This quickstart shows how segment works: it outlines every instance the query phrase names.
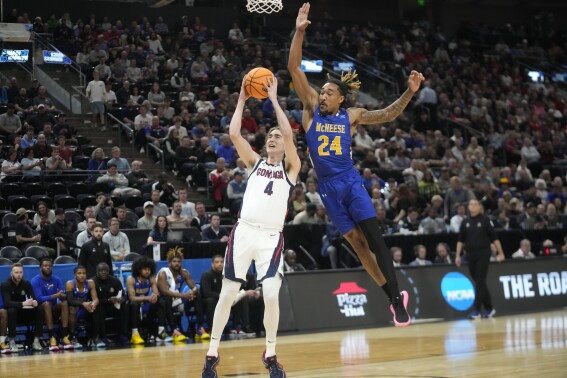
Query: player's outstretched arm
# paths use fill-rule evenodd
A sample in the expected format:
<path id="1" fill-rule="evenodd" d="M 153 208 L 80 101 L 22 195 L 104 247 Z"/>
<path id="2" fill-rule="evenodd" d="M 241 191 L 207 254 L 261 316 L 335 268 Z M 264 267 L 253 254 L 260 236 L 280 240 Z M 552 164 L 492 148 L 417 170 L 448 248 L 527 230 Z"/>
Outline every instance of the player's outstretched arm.
<path id="1" fill-rule="evenodd" d="M 304 106 L 304 110 L 312 114 L 318 102 L 318 95 L 316 91 L 310 87 L 309 83 L 305 74 L 301 69 L 302 50 L 302 46 L 306 28 L 311 22 L 307 19 L 310 7 L 310 3 L 304 3 L 300 9 L 296 21 L 296 28 L 290 48 L 288 65 L 288 69 L 292 77 L 293 83 L 298 95 Z"/>
<path id="2" fill-rule="evenodd" d="M 360 124 L 366 125 L 369 124 L 376 124 L 392 122 L 394 120 L 400 115 L 409 103 L 414 95 L 418 90 L 424 78 L 422 74 L 416 71 L 412 71 L 408 80 L 408 89 L 403 93 L 401 97 L 387 107 L 379 110 L 371 111 L 361 108 L 353 108 L 349 109 L 352 115 L 351 117 L 353 125 Z"/>
<path id="3" fill-rule="evenodd" d="M 252 148 L 248 142 L 243 138 L 241 134 L 242 116 L 245 103 L 249 96 L 246 92 L 244 86 L 244 78 L 243 80 L 239 98 L 229 128 L 229 136 L 236 149 L 239 156 L 248 168 L 252 169 L 260 157 Z"/>
<path id="4" fill-rule="evenodd" d="M 266 86 L 268 90 L 268 95 L 274 107 L 274 110 L 276 114 L 277 120 L 284 142 L 285 156 L 285 160 L 288 176 L 292 182 L 295 182 L 299 171 L 301 167 L 301 164 L 293 138 L 293 131 L 286 115 L 280 106 L 277 97 L 277 79 L 273 76 L 271 84 L 266 79 Z"/>

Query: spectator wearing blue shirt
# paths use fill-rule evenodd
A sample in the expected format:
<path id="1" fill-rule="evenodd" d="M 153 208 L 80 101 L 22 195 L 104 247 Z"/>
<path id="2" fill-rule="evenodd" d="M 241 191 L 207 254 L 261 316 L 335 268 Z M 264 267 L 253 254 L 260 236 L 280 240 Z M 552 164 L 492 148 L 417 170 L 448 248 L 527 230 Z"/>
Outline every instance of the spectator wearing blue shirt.
<path id="1" fill-rule="evenodd" d="M 414 252 L 416 259 L 411 262 L 410 262 L 409 266 L 421 266 L 432 265 L 431 261 L 426 259 L 427 255 L 426 247 L 423 245 L 419 244 L 414 247 Z"/>
<path id="2" fill-rule="evenodd" d="M 120 157 L 121 153 L 120 147 L 116 146 L 115 145 L 112 149 L 112 157 L 107 163 L 107 165 L 112 163 L 115 164 L 119 173 L 127 173 L 131 171 L 131 168 L 129 162 L 124 158 Z"/>
<path id="3" fill-rule="evenodd" d="M 266 118 L 271 118 L 273 117 L 274 109 L 273 105 L 270 99 L 269 98 L 265 100 L 262 106 L 262 110 Z"/>
<path id="4" fill-rule="evenodd" d="M 147 241 L 147 246 L 151 246 L 159 244 L 166 244 L 167 240 L 169 229 L 167 217 L 163 215 L 161 215 L 156 218 L 156 221 L 154 227 L 150 232 Z"/>
<path id="5" fill-rule="evenodd" d="M 26 130 L 26 134 L 21 138 L 21 144 L 20 146 L 22 150 L 26 150 L 28 147 L 32 147 L 36 145 L 38 143 L 36 138 L 34 138 L 34 128 L 29 126 Z"/>
<path id="6" fill-rule="evenodd" d="M 223 242 L 228 241 L 229 237 L 229 233 L 227 229 L 223 227 L 220 227 L 220 216 L 217 214 L 212 214 L 210 220 L 210 227 L 203 228 L 202 235 L 202 239 L 206 241 Z"/>
<path id="7" fill-rule="evenodd" d="M 294 109 L 290 111 L 290 114 L 294 117 L 295 121 L 301 124 L 302 122 L 303 111 L 302 107 L 302 103 L 299 101 L 295 103 L 294 108 Z"/>
<path id="8" fill-rule="evenodd" d="M 59 350 L 59 344 L 54 335 L 53 326 L 54 320 L 60 320 L 61 330 L 61 344 L 64 349 L 72 349 L 73 347 L 68 335 L 68 320 L 69 312 L 68 305 L 65 299 L 66 297 L 64 284 L 60 278 L 52 274 L 52 260 L 48 258 L 43 258 L 40 263 L 40 273 L 31 279 L 31 283 L 40 309 L 43 313 L 45 322 L 47 326 L 50 342 L 49 350 L 54 351 Z"/>
<path id="9" fill-rule="evenodd" d="M 221 157 L 225 159 L 226 164 L 229 165 L 236 160 L 236 152 L 235 148 L 231 143 L 230 139 L 228 135 L 223 135 L 222 140 L 222 145 L 221 145 L 217 148 L 216 153 L 219 158 Z"/>
<path id="10" fill-rule="evenodd" d="M 246 189 L 246 183 L 243 179 L 243 175 L 241 171 L 234 171 L 234 175 L 232 180 L 228 183 L 227 192 L 227 196 L 230 201 L 230 209 L 232 214 L 237 214 L 242 204 L 242 200 Z"/>

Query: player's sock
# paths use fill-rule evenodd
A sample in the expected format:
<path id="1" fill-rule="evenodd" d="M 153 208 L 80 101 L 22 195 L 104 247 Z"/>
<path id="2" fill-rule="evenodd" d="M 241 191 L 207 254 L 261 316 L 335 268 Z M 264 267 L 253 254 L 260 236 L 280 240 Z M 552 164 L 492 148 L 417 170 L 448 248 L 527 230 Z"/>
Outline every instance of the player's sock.
<path id="1" fill-rule="evenodd" d="M 238 282 L 232 281 L 225 278 L 223 281 L 219 300 L 216 306 L 214 316 L 212 323 L 213 324 L 209 348 L 207 355 L 217 357 L 218 355 L 218 350 L 223 330 L 228 321 L 232 305 L 239 291 L 241 284 Z"/>
<path id="2" fill-rule="evenodd" d="M 280 313 L 279 304 L 279 293 L 282 281 L 280 277 L 278 276 L 264 280 L 263 284 L 263 296 L 265 305 L 264 320 L 264 325 L 266 332 L 266 349 L 265 356 L 266 358 L 274 356 L 276 353 L 276 339 Z"/>
<path id="3" fill-rule="evenodd" d="M 388 282 L 385 283 L 385 284 L 381 286 L 381 289 L 385 292 L 388 297 L 391 303 L 392 299 L 392 294 L 390 288 L 388 284 Z"/>
<path id="4" fill-rule="evenodd" d="M 380 231 L 380 227 L 377 218 L 370 218 L 358 223 L 367 240 L 370 250 L 375 254 L 378 265 L 385 277 L 391 294 L 391 301 L 399 300 L 400 296 L 400 293 L 396 276 L 392 261 L 392 256 L 388 248 Z"/>
<path id="5" fill-rule="evenodd" d="M 6 336 L 0 336 L 0 344 L 4 343 L 6 340 Z"/>
<path id="6" fill-rule="evenodd" d="M 63 338 L 67 336 L 68 336 L 68 328 L 66 327 L 62 327 L 61 330 L 61 338 Z"/>
<path id="7" fill-rule="evenodd" d="M 162 326 L 158 326 L 158 335 L 161 335 L 164 331 L 164 327 Z"/>
<path id="8" fill-rule="evenodd" d="M 53 329 L 48 329 L 49 340 L 50 339 L 53 337 L 54 333 Z"/>
<path id="9" fill-rule="evenodd" d="M 132 328 L 132 336 L 136 334 L 138 331 L 138 329 L 136 328 Z"/>

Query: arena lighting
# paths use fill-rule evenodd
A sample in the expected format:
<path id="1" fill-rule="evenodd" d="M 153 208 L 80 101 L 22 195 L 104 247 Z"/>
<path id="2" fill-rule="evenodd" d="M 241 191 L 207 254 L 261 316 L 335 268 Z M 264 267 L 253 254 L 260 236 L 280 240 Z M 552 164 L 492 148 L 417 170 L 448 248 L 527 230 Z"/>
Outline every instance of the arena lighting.
<path id="1" fill-rule="evenodd" d="M 146 3 L 147 1 L 149 7 L 156 8 L 160 8 L 168 5 L 174 2 L 176 0 L 146 0 Z"/>

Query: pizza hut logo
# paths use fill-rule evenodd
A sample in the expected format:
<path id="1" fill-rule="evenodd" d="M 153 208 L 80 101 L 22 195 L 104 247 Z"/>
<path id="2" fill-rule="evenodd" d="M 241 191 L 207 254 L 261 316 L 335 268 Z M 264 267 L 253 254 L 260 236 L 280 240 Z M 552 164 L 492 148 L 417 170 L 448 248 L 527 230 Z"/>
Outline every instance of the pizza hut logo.
<path id="1" fill-rule="evenodd" d="M 333 295 L 336 296 L 340 312 L 346 317 L 358 317 L 365 316 L 364 305 L 368 302 L 366 294 L 367 290 L 358 286 L 357 282 L 342 282 L 337 290 L 333 291 Z"/>

